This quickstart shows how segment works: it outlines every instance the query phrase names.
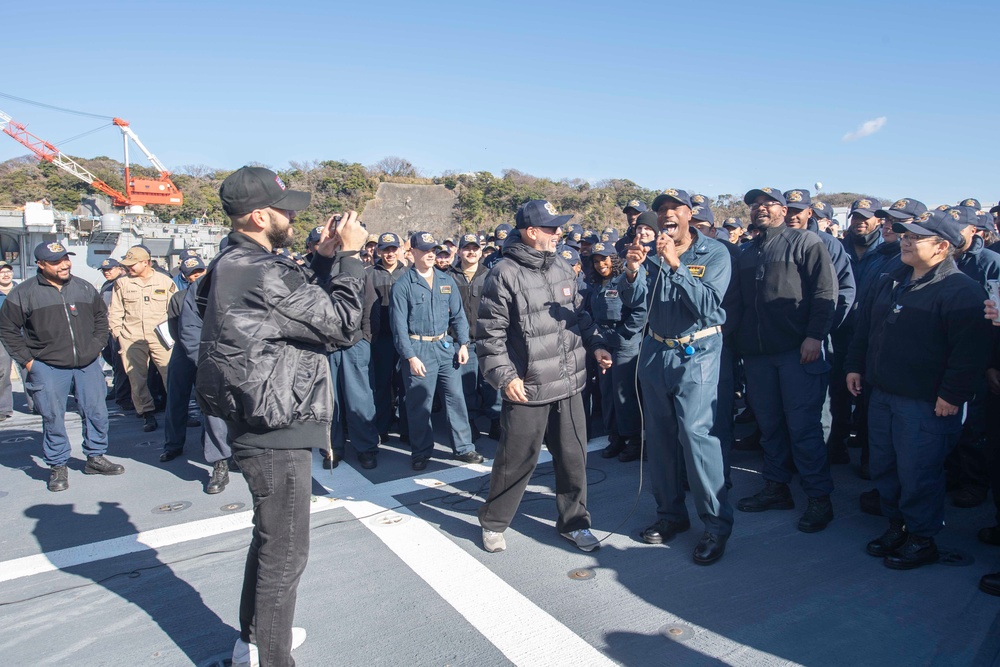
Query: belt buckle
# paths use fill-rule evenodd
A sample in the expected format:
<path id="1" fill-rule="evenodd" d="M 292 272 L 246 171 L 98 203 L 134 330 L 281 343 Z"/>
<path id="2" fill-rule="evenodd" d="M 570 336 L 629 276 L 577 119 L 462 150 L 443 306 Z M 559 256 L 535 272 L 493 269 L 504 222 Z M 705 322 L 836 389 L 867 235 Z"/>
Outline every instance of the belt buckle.
<path id="1" fill-rule="evenodd" d="M 673 349 L 677 346 L 677 342 L 675 340 L 671 339 L 665 339 L 664 342 L 668 348 L 669 349 Z"/>

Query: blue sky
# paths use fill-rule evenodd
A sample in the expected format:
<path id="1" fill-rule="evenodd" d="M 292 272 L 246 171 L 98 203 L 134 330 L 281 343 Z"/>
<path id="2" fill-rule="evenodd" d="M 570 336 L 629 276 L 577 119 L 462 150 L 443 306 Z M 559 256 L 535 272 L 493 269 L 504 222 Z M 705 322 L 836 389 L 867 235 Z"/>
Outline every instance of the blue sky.
<path id="1" fill-rule="evenodd" d="M 996 157 L 1000 152 L 1000 57 L 992 31 L 1000 19 L 1000 2 L 861 2 L 815 3 L 791 2 L 503 2 L 216 2 L 50 2 L 6 8 L 3 49 L 8 56 L 0 93 L 127 119 L 148 147 L 171 169 L 194 163 L 232 169 L 252 160 L 283 168 L 292 160 L 339 159 L 371 164 L 388 155 L 403 156 L 429 176 L 448 170 L 501 172 L 506 167 L 549 178 L 628 178 L 648 188 L 680 187 L 714 196 L 766 185 L 788 189 L 823 182 L 825 191 L 859 191 L 892 199 L 909 196 L 933 205 L 972 196 L 994 203 L 1000 196 Z M 99 120 L 59 114 L 0 97 L 0 108 L 49 141 L 59 141 L 101 125 Z M 121 157 L 120 133 L 112 128 L 64 145 L 70 155 Z M 881 130 L 853 141 L 843 139 L 863 123 L 885 117 Z M 0 161 L 25 153 L 11 138 L 1 138 Z"/>

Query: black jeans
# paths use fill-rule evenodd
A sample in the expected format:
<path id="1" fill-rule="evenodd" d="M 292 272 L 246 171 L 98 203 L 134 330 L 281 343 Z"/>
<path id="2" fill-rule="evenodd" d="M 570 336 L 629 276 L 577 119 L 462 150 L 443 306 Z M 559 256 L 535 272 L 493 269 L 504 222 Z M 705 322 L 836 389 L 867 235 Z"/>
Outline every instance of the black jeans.
<path id="1" fill-rule="evenodd" d="M 253 536 L 247 556 L 240 608 L 240 636 L 243 641 L 257 644 L 261 663 L 270 667 L 287 667 L 295 664 L 291 656 L 292 626 L 297 596 L 297 587 L 308 560 L 312 475 L 312 455 L 309 449 L 282 450 L 265 448 L 259 456 L 247 456 L 247 450 L 236 451 L 236 458 L 250 489 L 254 501 Z"/>
<path id="2" fill-rule="evenodd" d="M 482 527 L 488 530 L 502 532 L 509 526 L 517 510 L 537 463 L 543 437 L 550 452 L 555 470 L 555 486 L 558 515 L 557 528 L 560 533 L 591 527 L 591 519 L 586 507 L 587 491 L 586 457 L 587 453 L 584 412 L 581 394 L 576 395 L 545 405 L 523 405 L 504 400 L 501 415 L 502 434 L 493 465 L 488 498 L 478 513 Z"/>

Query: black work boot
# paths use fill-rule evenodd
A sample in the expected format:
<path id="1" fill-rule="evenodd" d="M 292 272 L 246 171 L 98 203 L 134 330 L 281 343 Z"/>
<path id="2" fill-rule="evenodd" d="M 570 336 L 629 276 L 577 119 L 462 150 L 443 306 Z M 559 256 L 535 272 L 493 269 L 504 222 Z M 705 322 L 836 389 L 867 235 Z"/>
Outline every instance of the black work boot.
<path id="1" fill-rule="evenodd" d="M 908 535 L 902 520 L 890 520 L 888 529 L 879 537 L 867 544 L 866 551 L 869 555 L 876 557 L 884 558 L 891 555 L 906 542 Z"/>
<path id="2" fill-rule="evenodd" d="M 892 554 L 885 557 L 883 562 L 885 566 L 891 569 L 906 570 L 937 562 L 940 556 L 933 537 L 924 537 L 910 534 L 905 543 Z"/>
<path id="3" fill-rule="evenodd" d="M 611 435 L 609 438 L 609 443 L 601 452 L 601 457 L 607 459 L 614 458 L 618 456 L 625 447 L 625 440 L 617 435 Z"/>
<path id="4" fill-rule="evenodd" d="M 224 459 L 219 461 L 215 462 L 210 480 L 205 488 L 205 493 L 210 494 L 216 494 L 222 492 L 229 482 L 228 465 L 228 461 Z"/>
<path id="5" fill-rule="evenodd" d="M 111 462 L 102 455 L 96 456 L 89 456 L 83 472 L 86 474 L 117 475 L 124 473 L 124 466 Z"/>
<path id="6" fill-rule="evenodd" d="M 829 495 L 820 497 L 809 498 L 808 506 L 806 511 L 800 519 L 798 523 L 798 531 L 809 533 L 818 532 L 824 529 L 834 517 L 832 505 Z"/>
<path id="7" fill-rule="evenodd" d="M 143 431 L 146 432 L 150 432 L 155 431 L 158 427 L 158 423 L 152 411 L 143 415 L 144 420 Z"/>
<path id="8" fill-rule="evenodd" d="M 794 502 L 789 489 L 786 484 L 765 480 L 765 486 L 763 490 L 752 496 L 741 499 L 738 503 L 738 510 L 746 512 L 760 512 L 775 509 L 775 510 L 794 509 Z"/>
<path id="9" fill-rule="evenodd" d="M 621 462 L 631 462 L 639 459 L 640 455 L 644 453 L 641 444 L 641 438 L 637 437 L 626 439 L 624 448 L 622 450 L 618 455 L 618 460 Z"/>
<path id="10" fill-rule="evenodd" d="M 66 465 L 59 466 L 51 466 L 50 477 L 47 487 L 49 491 L 54 492 L 65 491 L 68 487 L 68 470 Z"/>

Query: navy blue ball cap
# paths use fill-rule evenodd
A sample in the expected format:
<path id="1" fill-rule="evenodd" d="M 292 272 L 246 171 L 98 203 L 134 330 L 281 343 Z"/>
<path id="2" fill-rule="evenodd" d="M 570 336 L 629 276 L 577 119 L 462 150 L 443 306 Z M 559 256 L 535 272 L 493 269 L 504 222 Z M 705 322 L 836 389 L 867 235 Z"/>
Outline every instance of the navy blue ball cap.
<path id="1" fill-rule="evenodd" d="M 658 195 L 654 200 L 652 204 L 652 211 L 657 211 L 666 201 L 675 201 L 691 208 L 695 208 L 690 196 L 686 191 L 672 188 L 667 188 Z"/>
<path id="2" fill-rule="evenodd" d="M 582 243 L 586 243 L 592 245 L 601 241 L 600 235 L 594 230 L 586 230 L 582 239 Z"/>
<path id="3" fill-rule="evenodd" d="M 219 194 L 225 212 L 231 216 L 245 215 L 259 209 L 270 208 L 297 211 L 303 210 L 309 206 L 311 195 L 307 192 L 287 189 L 281 178 L 274 172 L 266 168 L 244 166 L 231 174 L 224 180 L 220 188 Z"/>
<path id="4" fill-rule="evenodd" d="M 318 243 L 320 241 L 324 226 L 317 226 L 311 230 L 306 240 L 306 245 L 310 245 Z"/>
<path id="5" fill-rule="evenodd" d="M 600 238 L 601 242 L 608 243 L 614 245 L 620 239 L 620 235 L 617 229 L 612 227 L 609 227 L 602 231 Z"/>
<path id="6" fill-rule="evenodd" d="M 121 266 L 118 260 L 111 258 L 107 258 L 101 262 L 100 267 L 102 271 L 113 269 Z"/>
<path id="7" fill-rule="evenodd" d="M 766 187 L 752 189 L 744 195 L 744 204 L 751 205 L 759 196 L 763 195 L 776 201 L 783 206 L 787 206 L 787 202 L 780 190 L 776 188 Z"/>
<path id="8" fill-rule="evenodd" d="M 880 203 L 878 200 L 866 198 L 853 201 L 850 207 L 848 218 L 856 214 L 860 215 L 867 219 L 874 216 L 880 207 Z"/>
<path id="9" fill-rule="evenodd" d="M 714 215 L 709 205 L 706 203 L 702 205 L 696 205 L 692 210 L 692 220 L 709 223 L 714 226 L 715 222 Z"/>
<path id="10" fill-rule="evenodd" d="M 556 253 L 557 255 L 567 261 L 571 266 L 580 263 L 580 256 L 576 249 L 565 245 L 558 247 Z"/>
<path id="11" fill-rule="evenodd" d="M 599 243 L 595 243 L 591 251 L 591 256 L 599 256 L 610 257 L 618 254 L 613 244 L 614 243 L 597 242 Z"/>
<path id="12" fill-rule="evenodd" d="M 562 244 L 573 248 L 579 250 L 580 247 L 583 240 L 584 231 L 581 225 L 577 224 L 572 224 L 568 226 Z"/>
<path id="13" fill-rule="evenodd" d="M 963 248 L 965 240 L 961 233 L 965 225 L 960 223 L 951 213 L 952 208 L 947 211 L 926 211 L 915 217 L 914 221 L 910 223 L 895 222 L 892 227 L 893 231 L 899 234 L 911 233 L 920 236 L 936 236 L 948 241 L 954 248 Z"/>
<path id="14" fill-rule="evenodd" d="M 944 212 L 951 216 L 962 228 L 969 226 L 977 226 L 978 222 L 978 209 L 966 206 L 961 205 L 947 208 Z"/>
<path id="15" fill-rule="evenodd" d="M 978 210 L 982 209 L 982 205 L 980 203 L 978 199 L 972 198 L 967 198 L 958 202 L 958 206 L 969 207 Z"/>
<path id="16" fill-rule="evenodd" d="M 494 231 L 494 239 L 497 241 L 502 242 L 506 240 L 511 231 L 513 231 L 513 227 L 510 224 L 504 223 L 497 225 Z"/>
<path id="17" fill-rule="evenodd" d="M 735 229 L 739 228 L 740 229 L 744 228 L 744 223 L 740 218 L 734 217 L 727 217 L 723 223 L 723 227 L 726 228 Z"/>
<path id="18" fill-rule="evenodd" d="M 182 260 L 192 257 L 197 257 L 199 256 L 197 251 L 191 248 L 187 248 L 179 252 L 179 258 Z"/>
<path id="19" fill-rule="evenodd" d="M 632 199 L 626 203 L 622 209 L 624 213 L 631 209 L 638 213 L 642 213 L 648 210 L 648 208 L 645 203 L 640 200 L 636 199 Z"/>
<path id="20" fill-rule="evenodd" d="M 791 209 L 802 210 L 812 207 L 811 193 L 805 189 L 793 189 L 783 193 L 786 202 L 786 206 Z"/>
<path id="21" fill-rule="evenodd" d="M 479 236 L 475 234 L 466 234 L 461 236 L 459 240 L 459 247 L 462 248 L 469 245 L 474 245 L 477 247 L 481 247 L 481 242 Z"/>
<path id="22" fill-rule="evenodd" d="M 545 200 L 531 200 L 520 206 L 515 217 L 517 229 L 525 229 L 531 227 L 543 227 L 550 228 L 559 227 L 567 223 L 572 219 L 573 215 L 560 215 L 551 203 Z M 582 228 L 580 232 L 582 238 Z"/>
<path id="23" fill-rule="evenodd" d="M 990 209 L 987 211 L 991 214 L 995 213 L 1000 212 L 1000 202 L 998 202 L 998 204 Z"/>
<path id="24" fill-rule="evenodd" d="M 917 218 L 928 210 L 925 204 L 915 199 L 909 198 L 905 198 L 895 201 L 890 207 L 878 209 L 875 213 L 875 216 L 881 218 L 891 218 L 897 220 L 903 220 L 911 218 Z"/>
<path id="25" fill-rule="evenodd" d="M 197 271 L 206 269 L 204 262 L 198 257 L 189 257 L 182 262 L 180 266 L 180 270 L 183 276 L 188 277 L 193 273 Z"/>
<path id="26" fill-rule="evenodd" d="M 425 232 L 417 232 L 410 237 L 410 248 L 420 251 L 429 251 L 434 249 L 439 245 L 432 234 Z"/>
<path id="27" fill-rule="evenodd" d="M 646 211 L 639 216 L 635 223 L 636 226 L 641 225 L 648 227 L 655 232 L 659 230 L 657 215 L 654 211 Z"/>
<path id="28" fill-rule="evenodd" d="M 397 234 L 389 232 L 381 234 L 378 238 L 378 244 L 377 246 L 378 250 L 384 250 L 390 247 L 394 247 L 398 248 L 402 246 L 402 242 L 400 238 Z"/>
<path id="29" fill-rule="evenodd" d="M 832 209 L 830 205 L 820 201 L 813 201 L 811 207 L 813 210 L 814 216 L 818 219 L 831 219 Z"/>
<path id="30" fill-rule="evenodd" d="M 977 220 L 976 230 L 986 231 L 994 233 L 997 233 L 997 228 L 991 214 L 981 210 L 977 211 Z"/>
<path id="31" fill-rule="evenodd" d="M 34 256 L 37 261 L 55 262 L 60 260 L 67 255 L 75 256 L 75 253 L 68 251 L 64 245 L 56 241 L 50 242 L 43 242 L 37 245 L 34 250 Z"/>

